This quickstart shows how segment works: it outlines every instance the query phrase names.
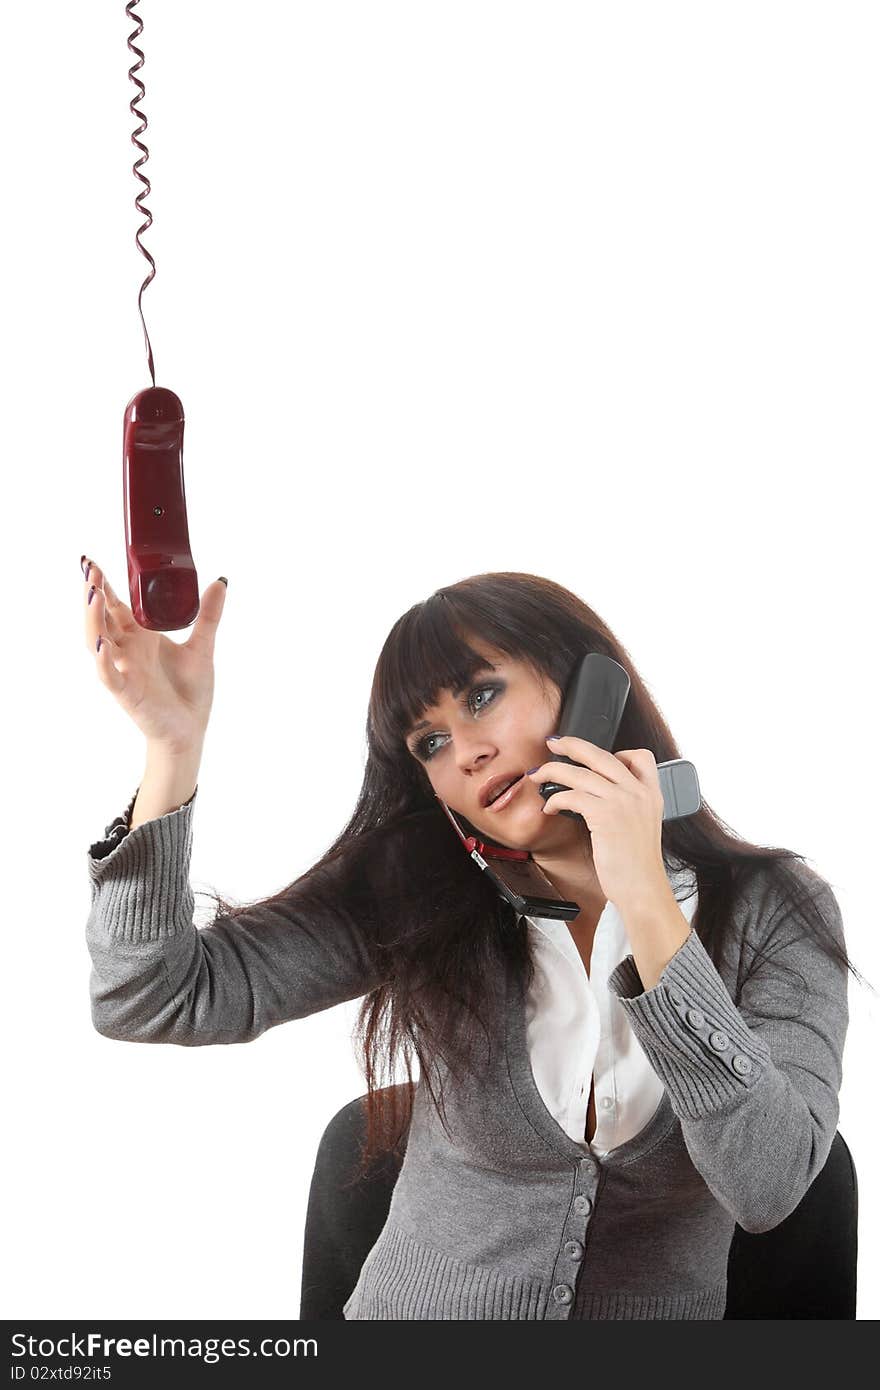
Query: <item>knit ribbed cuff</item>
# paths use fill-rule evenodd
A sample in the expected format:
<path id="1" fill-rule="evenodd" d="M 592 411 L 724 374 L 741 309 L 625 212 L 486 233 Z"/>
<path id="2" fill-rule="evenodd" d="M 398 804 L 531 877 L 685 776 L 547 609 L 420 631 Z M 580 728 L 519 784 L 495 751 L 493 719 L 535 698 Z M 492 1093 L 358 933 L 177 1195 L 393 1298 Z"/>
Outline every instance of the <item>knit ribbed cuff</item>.
<path id="1" fill-rule="evenodd" d="M 89 859 L 102 859 L 114 848 L 120 843 L 122 838 L 130 832 L 133 810 L 140 787 L 138 787 L 129 802 L 124 812 L 112 820 L 105 828 L 104 838 L 97 841 L 89 847 Z"/>
<path id="2" fill-rule="evenodd" d="M 107 839 L 98 841 L 90 847 L 87 860 L 93 902 L 101 894 L 100 917 L 111 924 L 109 931 L 111 938 L 135 944 L 156 941 L 191 930 L 195 904 L 189 878 L 192 843 L 192 821 L 197 786 L 192 797 L 178 809 L 129 829 L 122 839 L 112 837 L 111 830 L 122 821 L 129 823 L 135 797 L 123 817 L 119 817 L 107 827 Z"/>
<path id="3" fill-rule="evenodd" d="M 669 1093 L 673 1109 L 680 1118 L 699 1119 L 744 1094 L 757 1082 L 771 1059 L 767 1045 L 748 1028 L 696 931 L 692 929 L 689 936 L 665 967 L 656 986 L 645 992 L 633 957 L 629 954 L 608 976 L 608 986 L 616 994 L 640 1045 Z"/>

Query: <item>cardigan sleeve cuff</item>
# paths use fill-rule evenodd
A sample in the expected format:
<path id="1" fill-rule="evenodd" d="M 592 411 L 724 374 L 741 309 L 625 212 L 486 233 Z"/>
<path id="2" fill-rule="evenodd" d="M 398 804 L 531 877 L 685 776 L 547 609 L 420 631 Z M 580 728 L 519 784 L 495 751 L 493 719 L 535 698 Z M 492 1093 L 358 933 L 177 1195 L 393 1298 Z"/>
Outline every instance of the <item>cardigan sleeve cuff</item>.
<path id="1" fill-rule="evenodd" d="M 133 810 L 140 787 L 138 787 L 132 796 L 125 810 L 111 821 L 105 828 L 104 837 L 98 840 L 89 846 L 88 854 L 90 860 L 99 860 L 105 858 L 121 841 L 130 832 Z"/>
<path id="2" fill-rule="evenodd" d="M 628 955 L 608 976 L 608 987 L 616 994 L 636 1037 L 669 1094 L 672 1107 L 679 1118 L 699 1119 L 746 1095 L 770 1063 L 769 1047 L 746 1024 L 694 928 L 665 967 L 656 986 L 645 992 L 632 955 Z"/>
<path id="3" fill-rule="evenodd" d="M 194 900 L 189 875 L 192 846 L 192 821 L 198 786 L 182 807 L 130 829 L 130 821 L 137 791 L 124 812 L 106 827 L 105 837 L 89 847 L 87 862 L 93 909 L 100 894 L 100 916 L 111 938 L 133 944 L 152 942 L 192 930 Z"/>

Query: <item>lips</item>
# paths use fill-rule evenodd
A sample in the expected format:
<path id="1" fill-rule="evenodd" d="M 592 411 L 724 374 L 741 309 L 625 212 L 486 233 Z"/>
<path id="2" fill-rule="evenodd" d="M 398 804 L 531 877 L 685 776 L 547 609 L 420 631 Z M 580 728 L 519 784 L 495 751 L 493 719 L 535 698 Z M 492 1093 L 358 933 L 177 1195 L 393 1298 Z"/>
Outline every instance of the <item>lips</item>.
<path id="1" fill-rule="evenodd" d="M 482 807 L 488 808 L 492 798 L 508 785 L 521 779 L 524 775 L 521 771 L 497 775 L 489 780 L 481 790 L 479 799 Z"/>

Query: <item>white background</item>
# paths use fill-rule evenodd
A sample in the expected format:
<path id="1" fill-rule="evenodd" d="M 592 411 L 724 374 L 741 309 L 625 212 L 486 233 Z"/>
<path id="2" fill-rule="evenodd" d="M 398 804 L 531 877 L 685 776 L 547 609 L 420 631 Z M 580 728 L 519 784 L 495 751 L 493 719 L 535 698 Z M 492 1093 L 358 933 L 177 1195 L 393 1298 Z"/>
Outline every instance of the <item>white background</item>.
<path id="1" fill-rule="evenodd" d="M 533 3 L 189 3 L 143 0 L 150 228 L 142 237 L 158 268 L 142 299 L 160 383 L 178 392 L 186 410 L 185 475 L 190 533 L 201 591 L 221 573 L 230 581 L 216 652 L 217 686 L 195 813 L 192 883 L 239 901 L 275 892 L 316 860 L 349 817 L 363 774 L 367 699 L 376 657 L 395 618 L 438 587 L 483 570 L 527 570 L 570 586 L 607 620 L 644 676 L 715 810 L 746 839 L 796 849 L 836 888 L 854 961 L 877 987 L 876 511 L 867 499 L 878 465 L 878 13 L 870 3 Z M 123 5 L 46 2 L 7 15 L 0 82 L 4 138 L 3 333 L 6 624 L 4 1028 L 6 1032 L 5 1317 L 297 1318 L 305 1215 L 316 1145 L 334 1112 L 365 1089 L 349 1039 L 356 1002 L 267 1033 L 249 1046 L 186 1048 L 113 1043 L 92 1029 L 88 1004 L 86 849 L 125 806 L 143 774 L 143 739 L 99 680 L 84 635 L 83 551 L 125 592 L 121 446 L 124 405 L 149 382 L 136 294 L 150 267 L 137 250 L 129 19 Z M 860 1206 L 859 1318 L 880 1314 L 875 1081 L 879 1000 L 853 982 L 839 1126 L 857 1163 Z"/>

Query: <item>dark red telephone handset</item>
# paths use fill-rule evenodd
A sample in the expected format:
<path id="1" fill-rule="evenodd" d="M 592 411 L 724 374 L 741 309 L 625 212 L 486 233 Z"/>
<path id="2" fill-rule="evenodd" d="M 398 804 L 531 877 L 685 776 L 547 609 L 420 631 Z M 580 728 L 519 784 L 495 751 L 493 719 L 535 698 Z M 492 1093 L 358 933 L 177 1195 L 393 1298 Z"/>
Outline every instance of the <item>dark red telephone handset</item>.
<path id="1" fill-rule="evenodd" d="M 183 470 L 184 411 L 179 397 L 169 389 L 154 386 L 136 393 L 125 409 L 123 451 L 124 516 L 129 588 L 133 616 L 140 626 L 150 630 L 168 632 L 192 625 L 199 613 L 199 587 L 189 541 Z"/>
<path id="2" fill-rule="evenodd" d="M 141 202 L 146 193 L 140 192 L 135 205 L 149 219 L 138 229 L 134 241 L 152 268 L 139 293 L 138 304 L 142 319 L 152 386 L 137 393 L 125 408 L 123 443 L 123 482 L 125 533 L 129 590 L 133 615 L 138 625 L 153 631 L 174 631 L 194 623 L 200 606 L 197 575 L 190 550 L 183 473 L 183 438 L 185 419 L 181 400 L 172 390 L 156 386 L 152 349 L 140 305 L 143 291 L 155 275 L 155 262 L 140 240 L 140 234 L 152 224 L 152 214 Z M 140 93 L 129 105 L 143 123 L 131 136 L 132 142 L 143 153 L 132 169 L 149 194 L 151 185 L 139 168 L 149 157 L 148 148 L 136 137 L 147 128 L 147 117 L 137 107 L 146 90 L 135 74 L 143 64 L 143 52 L 131 42 L 143 31 L 142 19 L 133 11 L 140 0 L 128 0 L 125 11 L 140 26 L 128 37 L 127 46 L 140 59 L 128 72 Z"/>

